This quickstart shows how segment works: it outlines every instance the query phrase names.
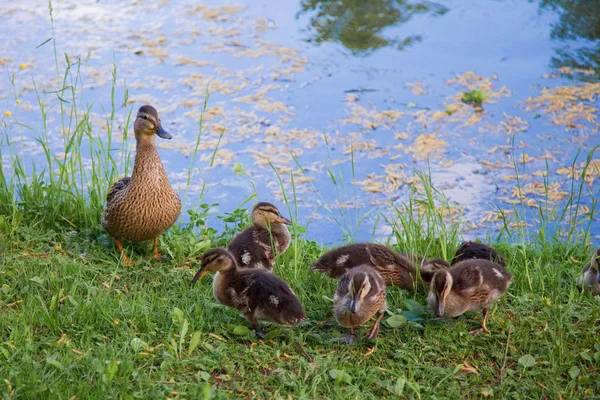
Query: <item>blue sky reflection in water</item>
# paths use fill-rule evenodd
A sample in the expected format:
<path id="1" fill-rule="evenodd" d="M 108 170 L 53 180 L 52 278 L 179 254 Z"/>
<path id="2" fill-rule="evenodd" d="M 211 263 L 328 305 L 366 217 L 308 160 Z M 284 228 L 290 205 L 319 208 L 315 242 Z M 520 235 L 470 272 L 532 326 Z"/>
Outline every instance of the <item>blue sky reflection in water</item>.
<path id="1" fill-rule="evenodd" d="M 36 137 L 42 134 L 42 122 L 33 83 L 51 109 L 48 116 L 48 137 L 58 157 L 68 132 L 61 132 L 57 74 L 52 41 L 35 48 L 54 36 L 61 74 L 66 66 L 64 52 L 72 64 L 81 59 L 81 80 L 67 83 L 83 87 L 80 107 L 91 105 L 93 134 L 103 140 L 110 111 L 113 69 L 116 64 L 115 152 L 119 150 L 119 135 L 129 112 L 148 102 L 156 106 L 174 139 L 158 143 L 170 177 L 175 186 L 184 189 L 198 133 L 198 122 L 208 86 L 210 97 L 186 208 L 197 208 L 204 183 L 204 203 L 218 203 L 217 212 L 231 211 L 253 192 L 252 178 L 261 200 L 283 201 L 275 168 L 289 197 L 294 179 L 300 223 L 309 222 L 307 237 L 325 243 L 339 242 L 344 230 L 356 240 L 371 240 L 376 213 L 370 209 L 390 215 L 389 201 L 399 204 L 421 186 L 415 171 L 431 171 L 433 184 L 450 200 L 452 217 L 465 222 L 467 238 L 495 232 L 503 223 L 498 210 L 523 211 L 534 230 L 539 209 L 561 209 L 568 200 L 573 180 L 579 188 L 581 164 L 599 141 L 597 116 L 600 64 L 600 17 L 593 10 L 600 9 L 600 2 L 520 1 L 427 1 L 302 1 L 298 2 L 254 1 L 228 3 L 183 1 L 162 3 L 102 1 L 62 2 L 52 4 L 53 25 L 46 1 L 11 1 L 2 17 L 0 64 L 6 73 L 0 81 L 3 131 L 22 149 L 24 160 L 44 160 Z M 600 151 L 595 151 L 577 215 L 593 214 L 600 186 Z M 481 109 L 462 101 L 463 91 L 481 90 L 488 96 Z M 598 216 L 593 216 L 592 233 L 599 236 Z M 387 234 L 380 220 L 375 236 Z M 123 105 L 126 84 L 129 102 Z M 237 174 L 242 166 L 249 176 Z M 17 123 L 30 125 L 34 132 Z"/>

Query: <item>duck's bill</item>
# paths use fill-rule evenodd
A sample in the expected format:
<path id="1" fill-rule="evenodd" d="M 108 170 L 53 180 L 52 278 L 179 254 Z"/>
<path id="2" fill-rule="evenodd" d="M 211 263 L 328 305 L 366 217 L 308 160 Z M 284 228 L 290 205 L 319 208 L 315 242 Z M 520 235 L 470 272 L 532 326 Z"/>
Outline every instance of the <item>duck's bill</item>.
<path id="1" fill-rule="evenodd" d="M 352 299 L 350 303 L 350 311 L 353 313 L 357 313 L 360 309 L 360 302 L 356 299 Z"/>
<path id="2" fill-rule="evenodd" d="M 170 135 L 167 131 L 162 128 L 162 126 L 158 126 L 156 133 L 160 138 L 167 139 L 172 139 L 172 135 Z"/>
<path id="3" fill-rule="evenodd" d="M 206 270 L 200 269 L 193 278 L 192 281 L 192 283 L 194 283 L 206 275 L 210 273 L 211 272 Z"/>
<path id="4" fill-rule="evenodd" d="M 292 225 L 292 222 L 288 219 L 280 215 L 276 221 L 287 225 Z"/>
<path id="5" fill-rule="evenodd" d="M 439 301 L 438 302 L 436 305 L 435 312 L 435 316 L 436 318 L 440 318 L 443 316 L 444 312 L 444 306 L 443 302 Z"/>

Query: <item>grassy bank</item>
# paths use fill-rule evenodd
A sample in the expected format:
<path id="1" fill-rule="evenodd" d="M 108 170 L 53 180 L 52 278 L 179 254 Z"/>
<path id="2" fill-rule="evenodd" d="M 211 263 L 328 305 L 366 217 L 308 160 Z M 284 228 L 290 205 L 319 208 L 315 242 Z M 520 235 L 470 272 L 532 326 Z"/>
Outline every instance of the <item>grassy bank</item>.
<path id="1" fill-rule="evenodd" d="M 574 277 L 591 252 L 579 246 L 552 245 L 500 246 L 500 250 L 509 257 L 509 268 L 516 277 L 511 289 L 492 311 L 489 327 L 493 334 L 471 337 L 467 332 L 479 324 L 481 315 L 466 315 L 453 322 L 437 322 L 424 308 L 426 292 L 412 294 L 390 287 L 389 291 L 390 312 L 409 317 L 395 329 L 384 323 L 379 340 L 350 346 L 338 340 L 347 333 L 334 322 L 331 300 L 336 282 L 306 268 L 326 249 L 299 238 L 277 264 L 275 272 L 292 284 L 303 304 L 310 320 L 297 328 L 273 329 L 271 337 L 261 342 L 243 327 L 248 326 L 236 312 L 214 303 L 210 278 L 193 287 L 189 283 L 197 261 L 186 254 L 192 243 L 189 231 L 178 227 L 163 238 L 162 245 L 172 254 L 167 262 L 144 261 L 142 257 L 150 247 L 131 248 L 139 262 L 131 268 L 119 263 L 110 239 L 98 232 L 69 229 L 51 230 L 31 223 L 11 230 L 6 223 L 1 229 L 2 267 L 0 274 L 0 366 L 1 390 L 6 398 L 165 398 L 207 398 L 211 396 L 337 398 L 393 397 L 399 395 L 409 398 L 462 398 L 492 395 L 496 398 L 590 398 L 600 394 L 596 377 L 600 363 L 600 347 L 597 340 L 600 314 L 599 299 L 579 292 L 574 285 Z M 415 250 L 433 255 L 442 254 L 433 237 L 424 239 Z M 201 245 L 216 246 L 228 238 L 214 235 Z M 449 251 L 458 243 L 450 242 Z"/>

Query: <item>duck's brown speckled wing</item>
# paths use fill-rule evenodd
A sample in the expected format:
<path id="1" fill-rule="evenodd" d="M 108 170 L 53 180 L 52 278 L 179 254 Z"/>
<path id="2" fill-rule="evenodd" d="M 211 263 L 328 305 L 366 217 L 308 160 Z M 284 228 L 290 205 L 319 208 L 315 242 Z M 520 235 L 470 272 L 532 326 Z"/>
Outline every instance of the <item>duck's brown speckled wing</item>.
<path id="1" fill-rule="evenodd" d="M 472 296 L 483 297 L 492 290 L 497 290 L 504 292 L 508 287 L 512 279 L 512 275 L 498 264 L 485 260 L 475 259 L 463 261 L 457 264 L 450 270 L 453 277 L 453 284 L 452 288 L 463 295 L 468 294 Z"/>
<path id="2" fill-rule="evenodd" d="M 273 322 L 284 325 L 296 324 L 305 320 L 306 317 L 301 304 L 298 298 L 288 285 L 281 279 L 269 272 L 258 269 L 244 271 L 233 284 L 236 292 L 244 294 L 247 299 L 249 310 L 255 314 L 258 319 Z"/>
<path id="3" fill-rule="evenodd" d="M 275 256 L 272 250 L 271 239 L 268 231 L 260 227 L 252 226 L 235 236 L 231 243 L 229 244 L 228 249 L 234 256 L 239 266 L 243 268 L 264 268 L 270 270 L 272 269 L 275 261 Z"/>
<path id="4" fill-rule="evenodd" d="M 349 270 L 360 265 L 366 265 L 375 268 L 385 281 L 387 285 L 392 285 L 401 287 L 410 290 L 414 288 L 416 273 L 414 262 L 421 262 L 423 258 L 419 256 L 413 257 L 404 254 L 396 253 L 394 250 L 382 245 L 370 243 L 359 243 L 340 247 L 332 250 L 322 256 L 311 268 L 311 269 L 320 271 L 332 278 L 338 279 Z"/>
<path id="5" fill-rule="evenodd" d="M 374 266 L 388 264 L 394 260 L 394 251 L 384 246 L 370 243 L 357 243 L 336 248 L 322 255 L 310 268 L 322 272 L 331 278 L 338 279 L 344 275 L 349 270 L 357 266 L 362 265 Z"/>
<path id="6" fill-rule="evenodd" d="M 129 177 L 124 177 L 119 180 L 113 184 L 113 185 L 107 194 L 107 198 L 106 199 L 107 203 L 108 203 L 113 199 L 115 195 L 127 187 L 127 186 L 130 182 L 131 178 Z"/>
<path id="7" fill-rule="evenodd" d="M 506 263 L 503 257 L 492 247 L 485 244 L 474 242 L 463 242 L 457 251 L 452 261 L 452 266 L 462 261 L 470 259 L 479 259 L 491 261 L 505 268 Z"/>

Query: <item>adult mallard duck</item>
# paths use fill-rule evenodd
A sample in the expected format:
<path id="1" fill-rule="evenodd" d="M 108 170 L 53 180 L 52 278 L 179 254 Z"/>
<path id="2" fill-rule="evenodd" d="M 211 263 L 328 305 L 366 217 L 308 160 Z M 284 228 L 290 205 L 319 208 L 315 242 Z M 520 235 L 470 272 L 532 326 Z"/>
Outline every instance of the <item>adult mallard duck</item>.
<path id="1" fill-rule="evenodd" d="M 598 248 L 592 257 L 591 261 L 584 269 L 581 276 L 578 281 L 579 286 L 583 289 L 591 292 L 595 294 L 600 294 L 600 248 Z"/>
<path id="2" fill-rule="evenodd" d="M 272 270 L 274 265 L 276 256 L 284 253 L 289 246 L 291 239 L 290 233 L 285 225 L 290 225 L 291 223 L 288 219 L 282 216 L 280 212 L 273 204 L 265 202 L 260 202 L 254 206 L 251 215 L 253 225 L 235 236 L 227 248 L 235 256 L 238 266 L 249 268 L 264 268 L 268 270 Z"/>
<path id="3" fill-rule="evenodd" d="M 334 279 L 338 279 L 352 268 L 361 265 L 367 265 L 373 267 L 384 280 L 386 285 L 399 287 L 408 290 L 414 290 L 417 282 L 422 282 L 427 285 L 434 273 L 439 269 L 450 267 L 446 261 L 438 258 L 430 260 L 426 260 L 419 256 L 410 256 L 398 253 L 385 246 L 371 243 L 358 243 L 339 247 L 324 254 L 310 268 L 321 272 Z M 419 271 L 420 281 L 417 277 L 417 265 L 419 265 Z"/>
<path id="4" fill-rule="evenodd" d="M 452 265 L 456 264 L 464 260 L 473 259 L 482 259 L 491 261 L 503 267 L 507 267 L 504 258 L 491 246 L 477 242 L 467 241 L 468 242 L 463 242 L 457 251 L 452 261 Z"/>
<path id="5" fill-rule="evenodd" d="M 213 293 L 216 300 L 225 305 L 239 310 L 242 314 L 252 325 L 258 335 L 262 337 L 265 333 L 259 330 L 258 321 L 263 320 L 282 325 L 295 325 L 306 319 L 301 303 L 290 287 L 282 280 L 273 274 L 263 269 L 238 268 L 236 260 L 228 250 L 223 248 L 217 248 L 206 251 L 202 259 L 200 268 L 194 277 L 192 283 L 212 272 L 217 272 L 213 284 Z"/>
<path id="6" fill-rule="evenodd" d="M 367 265 L 362 265 L 349 269 L 341 278 L 337 290 L 334 296 L 334 313 L 337 320 L 343 327 L 350 328 L 350 335 L 344 339 L 350 343 L 354 343 L 356 339 L 355 333 L 355 328 L 367 322 L 374 314 L 378 314 L 377 318 L 372 328 L 365 338 L 370 339 L 374 339 L 378 334 L 380 322 L 384 315 L 387 308 L 385 283 L 376 270 Z"/>
<path id="7" fill-rule="evenodd" d="M 156 135 L 167 140 L 173 138 L 162 127 L 158 114 L 155 108 L 149 105 L 140 107 L 135 120 L 134 129 L 136 141 L 136 152 L 133 170 L 131 177 L 125 177 L 116 182 L 108 192 L 106 207 L 102 215 L 102 226 L 114 239 L 124 262 L 128 264 L 133 264 L 126 256 L 123 251 L 122 238 L 132 241 L 154 240 L 154 257 L 159 259 L 158 244 L 158 236 L 173 225 L 180 213 L 181 207 L 180 198 L 170 185 L 168 178 L 154 143 Z"/>
<path id="8" fill-rule="evenodd" d="M 490 261 L 479 259 L 471 259 L 459 262 L 449 269 L 436 272 L 433 277 L 430 286 L 430 291 L 428 297 L 428 304 L 436 318 L 444 317 L 449 318 L 457 317 L 467 311 L 483 310 L 483 321 L 480 328 L 470 332 L 475 335 L 482 331 L 489 333 L 486 323 L 491 305 L 506 292 L 512 280 L 512 275 L 499 265 Z"/>

